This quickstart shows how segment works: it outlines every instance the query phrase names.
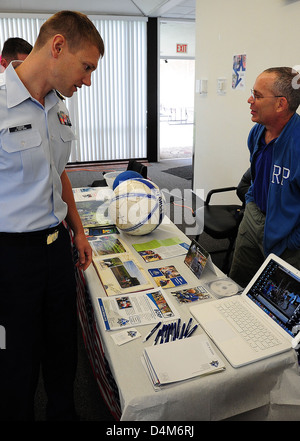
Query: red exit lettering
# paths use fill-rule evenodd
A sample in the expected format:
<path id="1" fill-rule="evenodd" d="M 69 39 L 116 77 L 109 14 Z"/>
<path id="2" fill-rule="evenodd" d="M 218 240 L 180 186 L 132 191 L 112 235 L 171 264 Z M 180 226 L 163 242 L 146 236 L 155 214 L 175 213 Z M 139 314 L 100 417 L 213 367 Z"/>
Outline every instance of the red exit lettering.
<path id="1" fill-rule="evenodd" d="M 177 44 L 177 53 L 187 53 L 187 44 Z"/>

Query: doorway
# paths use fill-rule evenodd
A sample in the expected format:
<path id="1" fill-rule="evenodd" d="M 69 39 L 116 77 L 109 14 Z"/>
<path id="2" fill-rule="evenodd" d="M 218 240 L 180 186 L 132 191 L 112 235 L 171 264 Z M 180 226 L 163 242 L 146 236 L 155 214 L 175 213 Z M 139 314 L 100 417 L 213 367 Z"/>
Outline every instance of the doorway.
<path id="1" fill-rule="evenodd" d="M 181 59 L 160 59 L 160 159 L 191 158 L 193 154 L 194 136 L 194 106 L 195 60 Z"/>
<path id="2" fill-rule="evenodd" d="M 171 20 L 161 20 L 160 25 L 160 51 L 159 96 L 160 113 L 159 136 L 159 156 L 160 160 L 167 159 L 187 158 L 192 159 L 193 154 L 194 136 L 194 95 L 195 73 L 195 21 L 179 21 Z"/>
<path id="3" fill-rule="evenodd" d="M 160 59 L 160 159 L 191 158 L 193 153 L 194 121 L 194 81 L 195 61 L 187 59 Z"/>

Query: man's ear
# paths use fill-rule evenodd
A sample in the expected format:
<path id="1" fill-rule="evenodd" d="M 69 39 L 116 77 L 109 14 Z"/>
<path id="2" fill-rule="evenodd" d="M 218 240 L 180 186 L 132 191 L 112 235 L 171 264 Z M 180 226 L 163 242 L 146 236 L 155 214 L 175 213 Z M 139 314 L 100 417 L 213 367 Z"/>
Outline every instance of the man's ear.
<path id="1" fill-rule="evenodd" d="M 5 58 L 1 57 L 0 64 L 2 66 L 6 69 L 8 65 L 8 64 Z"/>
<path id="2" fill-rule="evenodd" d="M 53 57 L 56 58 L 59 56 L 65 47 L 66 45 L 66 41 L 64 36 L 60 34 L 58 34 L 53 37 L 52 42 L 51 49 Z"/>
<path id="3" fill-rule="evenodd" d="M 286 98 L 284 97 L 280 97 L 278 98 L 277 107 L 277 111 L 280 112 L 285 111 L 289 111 L 289 106 Z"/>

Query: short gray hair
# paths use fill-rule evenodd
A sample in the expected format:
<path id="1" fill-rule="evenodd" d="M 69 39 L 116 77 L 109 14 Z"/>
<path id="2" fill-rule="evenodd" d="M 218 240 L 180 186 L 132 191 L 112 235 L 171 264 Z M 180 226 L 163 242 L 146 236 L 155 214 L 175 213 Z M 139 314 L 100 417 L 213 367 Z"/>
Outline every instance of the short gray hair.
<path id="1" fill-rule="evenodd" d="M 300 83 L 297 81 L 300 79 L 300 75 L 297 71 L 290 67 L 275 67 L 264 70 L 264 73 L 275 73 L 277 77 L 273 85 L 272 90 L 275 96 L 284 96 L 288 102 L 289 110 L 294 113 L 295 113 L 300 103 Z"/>

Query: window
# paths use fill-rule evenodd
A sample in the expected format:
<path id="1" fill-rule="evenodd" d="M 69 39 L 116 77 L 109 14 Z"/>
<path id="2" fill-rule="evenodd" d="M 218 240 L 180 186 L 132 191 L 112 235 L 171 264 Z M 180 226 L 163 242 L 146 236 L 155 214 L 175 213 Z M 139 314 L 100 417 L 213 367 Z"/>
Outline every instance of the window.
<path id="1" fill-rule="evenodd" d="M 92 75 L 92 87 L 84 87 L 71 98 L 66 100 L 77 139 L 72 150 L 70 162 L 84 162 L 108 160 L 119 160 L 133 158 L 143 158 L 147 157 L 146 144 L 146 63 L 146 19 L 140 19 L 127 17 L 121 18 L 111 18 L 91 16 L 93 22 L 103 38 L 105 46 L 105 54 L 97 69 Z M 37 37 L 40 27 L 48 17 L 44 15 L 27 16 L 0 14 L 0 42 L 2 47 L 5 40 L 10 37 L 21 37 L 33 44 Z"/>

